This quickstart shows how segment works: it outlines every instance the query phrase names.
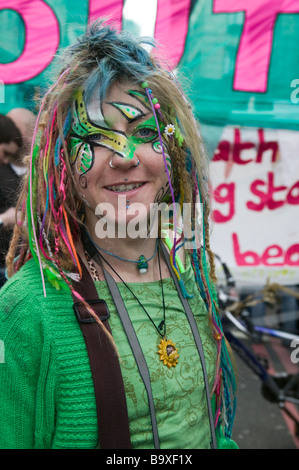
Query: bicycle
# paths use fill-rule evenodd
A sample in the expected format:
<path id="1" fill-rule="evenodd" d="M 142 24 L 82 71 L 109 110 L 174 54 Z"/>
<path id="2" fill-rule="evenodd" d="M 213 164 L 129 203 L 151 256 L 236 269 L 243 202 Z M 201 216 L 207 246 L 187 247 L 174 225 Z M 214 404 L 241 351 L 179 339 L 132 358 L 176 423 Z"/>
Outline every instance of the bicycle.
<path id="1" fill-rule="evenodd" d="M 288 404 L 292 404 L 299 407 L 299 371 L 294 374 L 285 373 L 272 374 L 269 372 L 268 361 L 264 358 L 255 354 L 234 332 L 235 329 L 242 333 L 248 338 L 250 342 L 254 342 L 261 333 L 265 337 L 272 337 L 291 340 L 291 344 L 299 346 L 299 335 L 289 333 L 279 329 L 275 329 L 257 325 L 254 324 L 246 308 L 246 299 L 242 302 L 239 301 L 235 288 L 235 281 L 226 264 L 216 254 L 216 257 L 222 266 L 225 277 L 225 284 L 218 283 L 217 288 L 219 306 L 221 314 L 224 333 L 233 350 L 261 381 L 261 392 L 264 398 L 270 402 L 278 404 L 279 408 L 291 418 L 294 423 L 294 435 L 299 438 L 299 417 L 289 409 Z M 249 305 L 261 300 L 256 299 L 254 295 L 249 295 L 247 301 L 249 298 Z"/>

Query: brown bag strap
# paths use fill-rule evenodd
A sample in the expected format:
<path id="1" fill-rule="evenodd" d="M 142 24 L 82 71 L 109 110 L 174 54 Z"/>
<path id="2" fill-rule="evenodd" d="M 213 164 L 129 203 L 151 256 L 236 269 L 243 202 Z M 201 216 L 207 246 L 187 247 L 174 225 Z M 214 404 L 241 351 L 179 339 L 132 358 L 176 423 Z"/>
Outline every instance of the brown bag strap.
<path id="1" fill-rule="evenodd" d="M 100 449 L 131 449 L 129 423 L 125 392 L 119 361 L 115 350 L 103 328 L 99 325 L 77 298 L 72 293 L 74 303 L 73 307 L 84 337 L 89 357 L 95 392 Z M 75 289 L 82 296 L 95 312 L 101 320 L 105 328 L 111 333 L 111 331 L 108 321 L 110 314 L 105 301 L 99 298 L 93 281 L 88 271 L 83 262 L 81 262 L 82 270 L 82 278 L 80 282 L 76 283 Z"/>

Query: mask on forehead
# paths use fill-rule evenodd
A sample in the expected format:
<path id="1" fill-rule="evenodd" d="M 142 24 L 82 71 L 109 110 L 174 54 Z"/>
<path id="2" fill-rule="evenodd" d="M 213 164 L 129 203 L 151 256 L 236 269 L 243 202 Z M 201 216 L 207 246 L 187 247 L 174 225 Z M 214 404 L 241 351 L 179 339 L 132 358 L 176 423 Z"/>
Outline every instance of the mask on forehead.
<path id="1" fill-rule="evenodd" d="M 140 145 L 155 139 L 157 131 L 156 123 L 153 116 L 135 128 L 135 134 L 128 136 L 123 132 L 111 128 L 108 125 L 103 114 L 101 102 L 97 94 L 86 104 L 84 98 L 84 94 L 83 90 L 78 90 L 74 98 L 72 110 L 72 124 L 70 140 L 70 154 L 71 162 L 75 167 L 78 174 L 83 175 L 92 167 L 94 159 L 94 147 L 99 146 L 107 148 L 125 159 L 132 159 L 136 148 Z M 125 117 L 128 122 L 132 122 L 143 117 L 145 113 L 136 106 L 130 104 L 115 102 L 108 102 L 113 106 Z M 139 91 L 129 90 L 127 94 L 133 96 L 150 110 L 146 102 L 147 98 Z M 152 133 L 150 137 L 136 137 L 139 128 L 149 128 Z M 160 129 L 164 128 L 161 124 Z"/>

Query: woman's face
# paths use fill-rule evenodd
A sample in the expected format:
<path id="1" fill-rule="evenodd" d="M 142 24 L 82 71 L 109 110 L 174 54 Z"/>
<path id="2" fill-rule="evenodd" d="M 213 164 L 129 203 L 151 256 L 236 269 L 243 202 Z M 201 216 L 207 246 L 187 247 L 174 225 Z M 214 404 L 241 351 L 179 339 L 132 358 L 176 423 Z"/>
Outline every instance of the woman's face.
<path id="1" fill-rule="evenodd" d="M 71 147 L 71 158 L 78 192 L 86 207 L 86 222 L 96 222 L 101 215 L 114 220 L 116 224 L 126 224 L 137 215 L 147 220 L 150 213 L 151 203 L 159 203 L 167 192 L 169 185 L 155 120 L 145 93 L 142 89 L 135 85 L 128 83 L 115 83 L 109 89 L 102 103 L 97 96 L 85 105 L 84 98 L 84 93 L 78 93 L 74 102 Z M 164 153 L 170 173 L 170 160 L 164 143 Z M 159 124 L 161 133 L 165 127 Z M 134 210 L 138 202 L 138 213 Z M 102 212 L 110 209 L 110 213 Z"/>

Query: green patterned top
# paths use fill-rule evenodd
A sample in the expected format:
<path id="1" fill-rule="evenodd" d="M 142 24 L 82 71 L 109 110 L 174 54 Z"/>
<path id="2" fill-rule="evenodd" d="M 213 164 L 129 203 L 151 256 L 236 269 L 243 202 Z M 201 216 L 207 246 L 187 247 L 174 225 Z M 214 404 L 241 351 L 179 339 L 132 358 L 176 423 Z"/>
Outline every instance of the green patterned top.
<path id="1" fill-rule="evenodd" d="M 157 351 L 161 337 L 131 293 L 123 283 L 117 284 L 135 330 L 149 368 L 161 448 L 171 449 L 209 448 L 211 440 L 203 375 L 200 360 L 189 324 L 172 279 L 168 278 L 163 281 L 166 311 L 167 338 L 172 340 L 178 349 L 179 357 L 178 364 L 170 369 L 160 361 Z M 121 366 L 126 392 L 132 443 L 134 448 L 145 449 L 154 448 L 147 394 L 118 315 L 105 282 L 97 281 L 96 286 L 100 296 L 106 299 L 111 315 L 110 323 L 114 339 L 120 352 L 122 361 Z M 187 290 L 194 296 L 189 302 L 197 323 L 203 345 L 211 391 L 215 374 L 216 346 L 207 319 L 207 311 L 193 280 L 191 264 L 183 275 Z M 160 281 L 143 283 L 141 282 L 128 284 L 150 315 L 157 326 L 163 318 L 163 307 Z"/>
<path id="2" fill-rule="evenodd" d="M 95 397 L 89 360 L 84 340 L 72 307 L 73 303 L 70 291 L 57 290 L 46 281 L 46 296 L 44 298 L 39 266 L 31 259 L 0 290 L 0 384 L 1 396 L 0 419 L 0 449 L 94 449 L 98 447 L 98 433 Z M 161 448 L 209 448 L 209 429 L 206 404 L 200 364 L 190 331 L 171 279 L 166 279 L 164 283 L 167 309 L 167 328 L 169 337 L 179 349 L 179 361 L 176 367 L 169 369 L 160 362 L 157 352 L 158 335 L 145 315 L 135 304 L 124 285 L 120 287 L 149 366 L 156 410 Z M 133 448 L 154 448 L 146 395 L 126 339 L 104 283 L 97 283 L 101 296 L 105 295 L 111 311 L 111 324 L 114 337 L 122 359 L 121 365 L 125 383 Z M 209 328 L 206 311 L 188 269 L 184 275 L 189 292 L 194 291 L 194 297 L 190 302 L 201 334 L 207 362 L 207 366 L 211 385 L 214 377 L 215 347 Z M 130 285 L 156 321 L 162 320 L 162 308 L 156 309 L 152 307 L 161 297 L 159 282 Z M 217 436 L 219 447 L 235 447 L 234 443 Z"/>

